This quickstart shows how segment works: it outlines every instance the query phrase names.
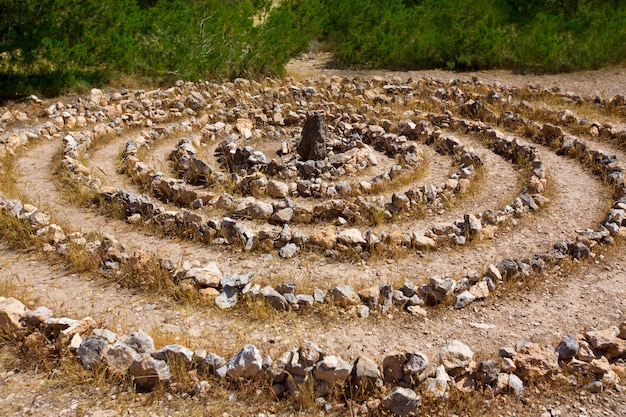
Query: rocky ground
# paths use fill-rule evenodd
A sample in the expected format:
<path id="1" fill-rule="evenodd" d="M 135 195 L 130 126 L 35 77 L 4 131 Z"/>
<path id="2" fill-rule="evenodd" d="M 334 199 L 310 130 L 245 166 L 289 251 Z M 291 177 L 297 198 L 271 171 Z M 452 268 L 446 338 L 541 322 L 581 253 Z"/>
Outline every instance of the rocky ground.
<path id="1" fill-rule="evenodd" d="M 365 355 L 380 363 L 394 352 L 420 352 L 436 364 L 442 348 L 455 339 L 472 348 L 475 362 L 498 357 L 498 349 L 525 341 L 556 348 L 564 336 L 619 327 L 626 318 L 626 263 L 622 227 L 608 240 L 583 239 L 576 231 L 600 229 L 617 197 L 586 161 L 557 154 L 549 141 L 534 143 L 532 138 L 546 134 L 545 122 L 622 162 L 626 157 L 618 132 L 624 129 L 625 67 L 573 74 L 530 76 L 500 71 L 458 74 L 441 71 L 400 73 L 333 70 L 324 54 L 307 55 L 289 65 L 290 80 L 270 80 L 256 88 L 243 82 L 207 88 L 202 102 L 164 103 L 170 97 L 106 89 L 100 98 L 90 95 L 5 104 L 1 112 L 5 150 L 15 153 L 14 183 L 2 192 L 45 210 L 70 238 L 57 241 L 46 228 L 46 242 L 33 249 L 20 249 L 5 239 L 0 266 L 0 296 L 20 298 L 29 308 L 48 306 L 56 317 L 93 318 L 99 326 L 123 336 L 140 329 L 152 335 L 158 348 L 174 343 L 218 353 L 228 359 L 249 343 L 274 360 L 308 340 L 348 362 Z M 126 383 L 83 368 L 73 355 L 40 359 L 28 345 L 8 341 L 1 349 L 0 415 L 235 415 L 386 414 L 382 392 L 357 402 L 288 396 L 280 401 L 270 400 L 270 387 L 249 382 L 227 383 L 211 375 L 208 391 L 192 396 L 193 383 L 179 376 L 170 387 L 137 394 Z M 427 121 L 428 112 L 489 124 L 532 145 L 546 168 L 541 194 L 549 201 L 539 209 L 506 210 L 533 180 L 524 164 L 497 154 L 482 136 L 449 123 L 432 123 L 410 152 L 420 162 L 370 195 L 362 183 L 391 171 L 399 156 L 358 144 L 368 152 L 362 160 L 322 178 L 329 184 L 347 183 L 360 191 L 347 195 L 301 190 L 291 176 L 275 176 L 275 192 L 266 183 L 250 191 L 223 174 L 215 151 L 228 135 L 269 159 L 288 165 L 308 110 L 322 111 L 331 138 L 348 137 L 346 123 L 363 137 L 375 137 L 388 119 L 394 128 L 406 120 Z M 478 396 L 458 390 L 462 375 L 447 383 L 449 400 L 423 400 L 422 413 L 444 415 L 626 415 L 623 366 L 624 351 L 610 355 L 616 379 L 574 375 L 565 366 L 551 378 L 523 378 L 523 395 L 517 400 L 515 390 L 493 397 L 489 389 Z M 197 159 L 216 167 L 204 185 L 177 184 L 204 204 L 191 210 L 207 219 L 231 216 L 254 237 L 252 251 L 220 234 L 222 229 L 203 229 L 204 243 L 193 227 L 181 234 L 154 226 L 144 211 L 116 217 L 106 198 L 86 204 L 69 184 L 82 181 L 86 190 L 106 196 L 119 189 L 138 194 L 145 191 L 140 179 L 159 170 L 167 178 L 176 178 Z M 307 299 L 274 298 L 279 304 L 241 300 L 232 307 L 221 309 L 230 302 L 224 286 L 201 283 L 200 266 L 216 265 L 224 277 L 255 272 L 253 283 L 278 289 L 283 283 L 294 283 L 302 295 L 350 284 L 359 294 L 354 306 L 325 303 L 306 308 Z M 512 279 L 497 284 L 466 306 L 458 303 L 465 284 L 473 295 L 492 265 L 506 273 L 501 260 L 533 258 L 568 238 L 590 249 L 540 273 L 529 265 Z M 184 292 L 126 282 L 123 252 L 135 259 L 168 258 Z M 118 254 L 104 253 L 95 269 L 70 267 L 71 240 L 108 233 L 125 248 Z M 283 218 L 286 209 L 310 215 L 331 199 L 352 203 L 361 194 L 389 202 L 374 220 L 363 213 L 350 218 L 347 209 L 329 210 L 310 223 Z M 439 152 L 422 137 L 454 137 L 484 164 L 463 192 L 455 175 L 462 168 L 454 153 Z M 65 156 L 72 158 L 69 180 L 59 173 L 60 151 L 65 133 L 91 130 L 102 124 L 102 140 L 87 147 L 75 133 L 76 145 L 64 141 Z M 387 311 L 379 285 L 406 288 L 405 280 L 423 288 L 412 301 L 399 300 Z M 430 203 L 417 204 L 408 190 L 448 183 Z M 477 215 L 481 228 L 473 235 L 453 226 L 467 214 Z M 175 198 L 162 199 L 151 189 L 152 202 L 171 214 L 181 211 Z M 457 286 L 434 304 L 431 297 L 449 276 Z M 505 123 L 501 112 L 520 113 L 527 128 Z M 414 95 L 388 93 L 385 85 L 413 85 Z M 191 143 L 198 154 L 180 151 L 181 138 L 198 135 Z M 489 225 L 484 213 L 494 211 L 507 218 Z M 279 204 L 283 183 L 294 206 Z M 176 149 L 186 157 L 178 165 L 167 157 Z M 128 138 L 148 145 L 129 153 Z M 40 137 L 22 148 L 26 134 L 38 131 Z M 473 99 L 484 102 L 485 110 L 466 104 Z M 372 244 L 367 229 L 374 231 L 381 243 Z M 309 97 L 303 88 L 313 85 L 316 91 Z M 141 133 L 166 130 L 159 137 Z M 284 223 L 292 230 L 286 239 Z M 285 147 L 286 156 L 275 155 Z"/>

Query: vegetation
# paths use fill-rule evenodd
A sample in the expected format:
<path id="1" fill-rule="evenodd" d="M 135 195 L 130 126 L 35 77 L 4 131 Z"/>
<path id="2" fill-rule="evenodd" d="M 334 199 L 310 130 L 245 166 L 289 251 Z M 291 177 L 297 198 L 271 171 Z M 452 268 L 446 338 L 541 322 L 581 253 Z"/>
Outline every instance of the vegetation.
<path id="1" fill-rule="evenodd" d="M 541 71 L 561 71 L 594 68 L 623 61 L 626 56 L 626 32 L 618 30 L 626 21 L 626 4 L 613 0 L 425 0 L 341 0 L 337 1 L 319 0 L 327 4 L 324 10 L 329 10 L 322 37 L 329 42 L 339 61 L 347 65 L 368 63 L 372 66 L 401 69 L 428 68 L 471 69 L 504 68 Z"/>
<path id="2" fill-rule="evenodd" d="M 502 68 L 545 72 L 595 68 L 624 61 L 626 51 L 626 4 L 619 0 L 285 0 L 273 8 L 271 0 L 113 0 L 105 2 L 93 0 L 0 0 L 0 97 L 8 98 L 31 93 L 54 94 L 69 86 L 101 84 L 121 76 L 161 80 L 184 79 L 228 79 L 282 74 L 289 58 L 306 50 L 312 40 L 321 41 L 341 65 L 401 69 L 447 68 L 456 70 Z"/>

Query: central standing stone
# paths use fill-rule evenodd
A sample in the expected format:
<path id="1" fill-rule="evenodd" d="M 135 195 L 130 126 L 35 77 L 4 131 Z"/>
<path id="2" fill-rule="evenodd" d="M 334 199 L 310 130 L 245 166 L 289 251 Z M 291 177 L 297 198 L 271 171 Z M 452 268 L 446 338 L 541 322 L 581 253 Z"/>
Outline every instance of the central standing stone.
<path id="1" fill-rule="evenodd" d="M 309 112 L 301 134 L 302 139 L 297 148 L 297 152 L 303 160 L 322 160 L 326 158 L 326 143 L 322 115 L 317 112 Z"/>

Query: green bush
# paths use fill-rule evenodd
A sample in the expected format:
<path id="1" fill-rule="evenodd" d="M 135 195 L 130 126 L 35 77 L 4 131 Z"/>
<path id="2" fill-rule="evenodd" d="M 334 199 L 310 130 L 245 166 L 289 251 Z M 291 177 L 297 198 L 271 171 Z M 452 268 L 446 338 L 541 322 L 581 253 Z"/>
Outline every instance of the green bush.
<path id="1" fill-rule="evenodd" d="M 203 0 L 190 1 L 178 0 L 108 0 L 0 0 L 0 97 L 8 98 L 32 93 L 57 94 L 67 87 L 101 81 L 123 74 L 160 80 L 185 79 L 193 80 L 204 79 L 222 80 L 243 76 L 261 76 L 281 73 L 285 64 L 291 56 L 306 49 L 310 40 L 309 31 L 296 27 L 306 20 L 309 9 L 294 1 L 288 1 L 278 9 L 270 13 L 271 0 L 239 0 L 235 1 Z M 255 18 L 266 16 L 265 23 L 255 24 Z"/>
<path id="2" fill-rule="evenodd" d="M 621 29 L 626 25 L 626 4 L 616 0 L 484 0 L 480 1 L 466 0 L 319 0 L 327 11 L 329 23 L 322 36 L 336 56 L 339 63 L 348 66 L 367 66 L 404 69 L 447 68 L 466 70 L 471 69 L 504 68 L 545 72 L 592 68 L 622 62 L 626 57 L 625 31 Z"/>
<path id="3" fill-rule="evenodd" d="M 595 68 L 623 62 L 626 55 L 626 1 L 615 0 L 283 0 L 274 8 L 271 0 L 0 0 L 0 98 L 34 93 L 55 94 L 70 86 L 98 83 L 123 75 L 170 81 L 174 79 L 207 79 L 218 80 L 283 74 L 285 65 L 291 57 L 306 50 L 313 39 L 318 41 L 334 54 L 339 65 L 396 69 L 445 68 L 459 70 L 502 68 L 548 72 Z"/>

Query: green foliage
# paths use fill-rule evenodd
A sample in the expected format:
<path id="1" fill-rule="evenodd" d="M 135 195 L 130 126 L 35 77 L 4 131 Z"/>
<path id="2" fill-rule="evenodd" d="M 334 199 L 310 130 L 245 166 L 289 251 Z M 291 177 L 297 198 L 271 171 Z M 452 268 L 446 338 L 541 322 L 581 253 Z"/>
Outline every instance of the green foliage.
<path id="1" fill-rule="evenodd" d="M 240 0 L 234 1 L 206 0 L 108 0 L 0 0 L 0 97 L 9 98 L 33 93 L 58 94 L 66 87 L 106 80 L 119 74 L 168 80 L 181 78 L 190 80 L 207 79 L 221 80 L 245 76 L 262 76 L 280 73 L 290 57 L 305 50 L 310 40 L 310 32 L 297 26 L 307 20 L 308 9 L 300 10 L 300 3 L 289 1 L 271 13 L 271 0 Z"/>
<path id="2" fill-rule="evenodd" d="M 445 68 L 465 70 L 470 69 L 507 68 L 545 72 L 595 68 L 600 66 L 622 62 L 626 57 L 625 31 L 618 29 L 626 24 L 626 4 L 617 0 L 381 0 L 319 0 L 328 14 L 326 30 L 321 37 L 332 46 L 340 64 L 405 69 Z"/>
<path id="3" fill-rule="evenodd" d="M 190 80 L 207 79 L 217 80 L 282 74 L 289 58 L 307 49 L 312 40 L 320 41 L 342 65 L 396 69 L 448 68 L 458 70 L 500 68 L 545 72 L 595 68 L 624 61 L 626 52 L 626 3 L 622 0 L 284 0 L 275 5 L 268 0 L 0 0 L 0 99 L 33 93 L 56 94 L 68 87 L 101 83 L 122 74 L 159 80 L 186 79 Z"/>

